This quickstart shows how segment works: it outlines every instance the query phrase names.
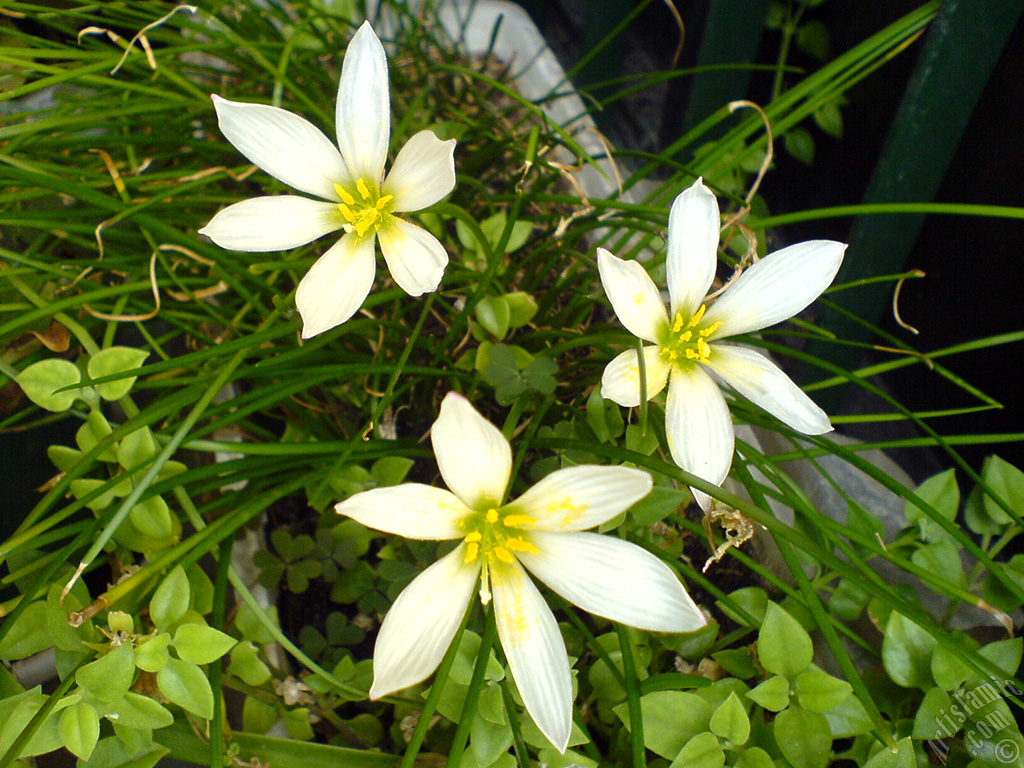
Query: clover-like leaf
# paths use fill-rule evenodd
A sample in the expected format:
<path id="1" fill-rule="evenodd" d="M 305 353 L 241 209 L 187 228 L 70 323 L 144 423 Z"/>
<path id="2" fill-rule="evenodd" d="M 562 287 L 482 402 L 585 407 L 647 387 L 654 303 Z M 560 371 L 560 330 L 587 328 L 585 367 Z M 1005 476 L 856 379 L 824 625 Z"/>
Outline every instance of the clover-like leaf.
<path id="1" fill-rule="evenodd" d="M 228 635 L 214 628 L 197 624 L 188 623 L 180 626 L 175 633 L 173 641 L 173 646 L 179 657 L 184 661 L 200 665 L 212 663 L 223 656 L 235 645 L 236 640 Z"/>
<path id="2" fill-rule="evenodd" d="M 787 612 L 775 603 L 769 603 L 759 634 L 758 655 L 762 665 L 770 672 L 782 675 L 791 681 L 810 664 L 813 656 L 813 644 L 806 630 Z"/>
<path id="3" fill-rule="evenodd" d="M 179 565 L 174 568 L 165 578 L 154 594 L 150 604 L 150 616 L 157 627 L 165 630 L 181 620 L 189 608 L 190 600 L 190 588 L 188 579 L 183 567 Z"/>
<path id="4" fill-rule="evenodd" d="M 744 745 L 750 735 L 751 724 L 745 708 L 735 693 L 731 693 L 727 699 L 715 711 L 710 720 L 710 728 L 712 733 L 734 746 Z"/>
<path id="5" fill-rule="evenodd" d="M 124 696 L 128 691 L 133 681 L 135 669 L 134 658 L 134 649 L 130 643 L 124 643 L 98 659 L 78 669 L 76 677 L 77 684 L 103 702 L 112 702 Z"/>
<path id="6" fill-rule="evenodd" d="M 59 359 L 50 359 L 37 362 L 27 367 L 19 373 L 15 380 L 32 402 L 44 409 L 54 412 L 61 412 L 70 408 L 76 399 L 82 398 L 82 390 L 74 389 L 59 392 L 55 391 L 81 382 L 81 371 L 70 361 Z"/>
<path id="7" fill-rule="evenodd" d="M 90 379 L 96 379 L 125 372 L 138 368 L 150 354 L 145 351 L 128 347 L 110 347 L 95 354 L 88 362 L 87 369 Z M 127 395 L 136 380 L 136 375 L 95 385 L 96 390 L 100 396 L 107 400 L 116 400 Z"/>
<path id="8" fill-rule="evenodd" d="M 829 761 L 832 743 L 832 738 L 827 721 L 823 715 L 805 710 L 797 706 L 792 706 L 777 714 L 774 724 L 776 741 L 783 755 L 790 764 L 799 768 L 825 768 Z"/>
<path id="9" fill-rule="evenodd" d="M 781 711 L 789 705 L 790 697 L 790 685 L 788 680 L 780 675 L 773 675 L 745 695 L 765 709 L 775 712 Z"/>
<path id="10" fill-rule="evenodd" d="M 171 636 L 165 632 L 159 632 L 136 646 L 135 655 L 135 665 L 145 671 L 153 673 L 159 672 L 166 664 L 170 657 L 168 649 L 171 641 Z"/>
<path id="11" fill-rule="evenodd" d="M 799 702 L 802 707 L 813 712 L 823 713 L 838 705 L 852 693 L 852 688 L 850 684 L 816 669 L 810 669 L 796 676 L 794 684 L 795 691 Z"/>
<path id="12" fill-rule="evenodd" d="M 157 446 L 149 427 L 143 427 L 130 433 L 119 441 L 116 452 L 118 462 L 126 469 L 132 469 L 148 462 L 157 454 Z"/>
<path id="13" fill-rule="evenodd" d="M 721 768 L 725 763 L 725 754 L 715 734 L 710 732 L 706 732 L 697 735 L 690 739 L 671 763 L 670 768 Z"/>
<path id="14" fill-rule="evenodd" d="M 931 672 L 931 657 L 937 643 L 936 639 L 910 620 L 893 610 L 887 622 L 882 647 L 882 657 L 884 668 L 894 682 L 904 687 L 914 687 L 926 690 L 936 684 Z"/>

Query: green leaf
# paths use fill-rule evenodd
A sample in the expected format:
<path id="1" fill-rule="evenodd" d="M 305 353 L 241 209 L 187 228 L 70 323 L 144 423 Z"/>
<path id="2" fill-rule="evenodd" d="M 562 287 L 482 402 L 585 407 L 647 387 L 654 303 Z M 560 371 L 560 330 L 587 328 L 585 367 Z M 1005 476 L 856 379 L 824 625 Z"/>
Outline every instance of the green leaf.
<path id="1" fill-rule="evenodd" d="M 371 468 L 370 473 L 377 487 L 388 487 L 397 485 L 403 482 L 415 462 L 411 459 L 399 456 L 388 456 L 375 461 Z"/>
<path id="2" fill-rule="evenodd" d="M 133 506 L 129 513 L 132 524 L 144 536 L 158 542 L 168 542 L 175 538 L 177 529 L 172 519 L 172 514 L 166 502 L 159 496 L 153 496 Z"/>
<path id="3" fill-rule="evenodd" d="M 202 665 L 212 663 L 227 653 L 236 643 L 235 639 L 224 633 L 211 627 L 190 623 L 181 625 L 175 633 L 173 643 L 174 648 L 182 660 L 194 664 Z"/>
<path id="4" fill-rule="evenodd" d="M 749 737 L 751 728 L 750 721 L 746 711 L 736 694 L 732 693 L 726 701 L 716 709 L 710 720 L 710 728 L 712 733 L 734 746 L 745 744 Z"/>
<path id="5" fill-rule="evenodd" d="M 676 757 L 685 744 L 695 736 L 708 731 L 712 712 L 711 706 L 703 699 L 693 694 L 676 691 L 658 691 L 640 697 L 645 746 L 657 754 L 670 760 Z M 624 702 L 613 709 L 628 729 L 629 725 L 628 704 Z"/>
<path id="6" fill-rule="evenodd" d="M 773 675 L 745 695 L 765 709 L 775 712 L 781 711 L 789 705 L 790 697 L 790 685 L 788 680 L 780 675 Z"/>
<path id="7" fill-rule="evenodd" d="M 788 153 L 794 158 L 807 165 L 812 165 L 814 157 L 814 141 L 810 133 L 805 129 L 800 127 L 791 129 L 784 134 L 783 138 L 785 147 Z"/>
<path id="8" fill-rule="evenodd" d="M 874 724 L 860 700 L 854 696 L 850 696 L 824 714 L 834 739 L 855 737 L 867 733 L 874 729 Z"/>
<path id="9" fill-rule="evenodd" d="M 959 548 L 951 539 L 940 539 L 928 544 L 919 546 L 912 554 L 911 559 L 913 563 L 931 573 L 942 573 L 945 580 L 958 587 L 966 589 L 967 585 L 967 578 L 963 571 Z"/>
<path id="10" fill-rule="evenodd" d="M 105 706 L 100 714 L 111 721 L 127 728 L 139 730 L 153 730 L 169 726 L 173 723 L 174 718 L 170 711 L 160 703 L 149 697 L 129 691 L 120 699 Z"/>
<path id="11" fill-rule="evenodd" d="M 810 669 L 797 676 L 794 686 L 799 703 L 803 708 L 814 712 L 823 713 L 838 705 L 852 694 L 852 688 L 849 683 L 815 669 Z"/>
<path id="12" fill-rule="evenodd" d="M 110 506 L 116 498 L 122 498 L 128 495 L 132 488 L 130 480 L 126 478 L 119 481 L 103 480 L 88 478 L 80 478 L 71 481 L 70 486 L 71 493 L 78 499 L 82 499 L 97 490 L 106 486 L 107 490 L 86 503 L 87 507 L 94 512 L 102 510 Z"/>
<path id="13" fill-rule="evenodd" d="M 135 665 L 144 671 L 155 673 L 164 667 L 170 657 L 168 649 L 172 636 L 165 632 L 160 632 L 137 645 L 135 651 Z"/>
<path id="14" fill-rule="evenodd" d="M 670 768 L 721 768 L 725 763 L 725 754 L 715 735 L 711 733 L 701 733 L 689 740 L 671 763 Z"/>
<path id="15" fill-rule="evenodd" d="M 784 757 L 795 768 L 825 768 L 828 764 L 831 751 L 832 740 L 827 721 L 823 715 L 805 710 L 797 706 L 792 706 L 778 713 L 774 723 L 775 739 Z"/>
<path id="16" fill-rule="evenodd" d="M 79 702 L 69 706 L 61 713 L 59 723 L 59 731 L 61 739 L 65 747 L 76 756 L 84 760 L 89 758 L 95 747 L 99 737 L 99 718 L 94 708 L 87 703 Z"/>
<path id="17" fill-rule="evenodd" d="M 247 696 L 243 704 L 242 721 L 243 729 L 248 732 L 261 734 L 267 732 L 278 720 L 278 714 L 277 707 L 261 701 L 253 696 Z"/>
<path id="18" fill-rule="evenodd" d="M 512 728 L 507 724 L 495 724 L 482 717 L 473 717 L 470 727 L 470 748 L 475 758 L 481 766 L 486 766 L 492 763 L 502 754 L 507 752 L 513 741 Z"/>
<path id="19" fill-rule="evenodd" d="M 518 328 L 527 325 L 537 313 L 538 307 L 536 300 L 528 293 L 518 291 L 505 294 L 503 298 L 509 309 L 510 314 L 509 323 L 509 328 Z"/>
<path id="20" fill-rule="evenodd" d="M 822 131 L 836 139 L 841 139 L 843 135 L 843 119 L 841 110 L 839 104 L 834 101 L 829 101 L 817 108 L 813 114 L 814 121 Z"/>
<path id="21" fill-rule="evenodd" d="M 47 454 L 52 463 L 62 472 L 68 472 L 80 461 L 83 454 L 81 451 L 66 446 L 58 445 L 52 445 L 47 448 Z"/>
<path id="22" fill-rule="evenodd" d="M 126 469 L 133 469 L 151 461 L 157 455 L 157 446 L 149 427 L 143 427 L 130 433 L 119 441 L 116 452 L 118 463 Z"/>
<path id="23" fill-rule="evenodd" d="M 24 658 L 48 648 L 52 643 L 47 630 L 47 605 L 45 601 L 38 601 L 29 605 L 16 620 L 13 625 L 7 628 L 7 633 L 0 642 L 0 658 L 11 661 Z"/>
<path id="24" fill-rule="evenodd" d="M 749 679 L 755 677 L 758 673 L 750 648 L 727 649 L 713 653 L 712 658 L 731 676 L 741 679 Z"/>
<path id="25" fill-rule="evenodd" d="M 177 659 L 171 658 L 168 663 L 157 675 L 157 684 L 162 694 L 171 702 L 204 719 L 210 719 L 213 715 L 213 693 L 208 680 L 202 670 L 196 665 Z"/>
<path id="26" fill-rule="evenodd" d="M 916 713 L 912 733 L 913 737 L 922 739 L 951 738 L 960 728 L 961 722 L 953 721 L 949 716 L 952 702 L 947 692 L 938 687 L 934 687 L 927 691 Z"/>
<path id="27" fill-rule="evenodd" d="M 85 423 L 83 423 L 76 433 L 76 443 L 81 451 L 85 452 L 90 450 L 100 441 L 112 433 L 112 428 L 101 411 L 97 409 L 92 409 Z M 113 445 L 103 451 L 98 458 L 102 461 L 114 463 L 117 459 Z"/>
<path id="28" fill-rule="evenodd" d="M 129 371 L 140 367 L 149 355 L 147 351 L 126 347 L 112 347 L 96 353 L 88 362 L 87 369 L 90 379 L 96 379 Z M 118 400 L 129 392 L 137 377 L 132 376 L 121 379 L 95 385 L 97 391 L 105 400 Z"/>
<path id="29" fill-rule="evenodd" d="M 511 312 L 509 306 L 502 297 L 485 297 L 478 302 L 475 309 L 475 314 L 478 321 L 487 331 L 500 341 L 504 338 L 508 331 L 511 317 Z"/>
<path id="30" fill-rule="evenodd" d="M 1012 509 L 1021 512 L 1024 508 L 1024 472 L 998 456 L 994 455 L 987 458 L 984 464 L 982 472 L 982 479 L 989 488 Z M 983 502 L 986 513 L 997 525 L 1005 525 L 1011 522 L 1010 518 L 991 496 L 986 495 Z"/>
<path id="31" fill-rule="evenodd" d="M 915 768 L 916 762 L 912 740 L 908 737 L 900 740 L 896 744 L 894 749 L 884 747 L 872 756 L 864 766 L 864 768 Z"/>
<path id="32" fill-rule="evenodd" d="M 917 625 L 894 610 L 887 621 L 882 647 L 882 657 L 884 668 L 894 682 L 903 687 L 915 687 L 926 691 L 935 684 L 931 671 L 931 657 L 937 643 L 935 639 Z"/>
<path id="33" fill-rule="evenodd" d="M 744 750 L 743 752 L 734 764 L 734 768 L 776 768 L 775 764 L 767 752 L 758 747 L 754 747 Z"/>
<path id="34" fill-rule="evenodd" d="M 230 656 L 231 660 L 227 671 L 229 675 L 235 676 L 252 686 L 258 686 L 268 681 L 272 675 L 268 666 L 260 659 L 257 647 L 251 641 L 245 640 L 239 642 L 231 651 Z"/>
<path id="35" fill-rule="evenodd" d="M 183 567 L 179 565 L 169 572 L 154 594 L 150 604 L 150 617 L 158 628 L 165 630 L 171 627 L 182 619 L 189 608 L 190 598 L 190 588 L 187 576 Z"/>
<path id="36" fill-rule="evenodd" d="M 813 656 L 813 645 L 810 637 L 800 624 L 782 608 L 774 603 L 769 603 L 764 620 L 759 633 L 758 648 L 759 659 L 766 670 L 792 680 L 810 664 Z"/>
<path id="37" fill-rule="evenodd" d="M 72 390 L 56 393 L 56 390 L 77 384 L 81 381 L 81 372 L 72 362 L 60 359 L 48 359 L 32 364 L 19 373 L 15 379 L 26 395 L 31 401 L 40 407 L 53 412 L 61 412 L 70 408 L 75 400 L 82 397 L 82 390 Z"/>
<path id="38" fill-rule="evenodd" d="M 129 642 L 117 647 L 98 659 L 80 668 L 76 674 L 77 684 L 103 702 L 113 702 L 124 696 L 128 691 L 133 681 L 135 669 L 133 647 Z"/>
<path id="39" fill-rule="evenodd" d="M 1019 670 L 1024 650 L 1024 638 L 1017 637 L 986 644 L 980 651 L 980 655 L 994 664 L 1001 670 L 1006 678 L 1013 678 Z"/>
<path id="40" fill-rule="evenodd" d="M 161 759 L 171 751 L 165 747 L 154 743 L 141 749 L 129 748 L 119 737 L 114 736 L 101 739 L 89 760 L 79 763 L 79 768 L 154 768 Z"/>
<path id="41" fill-rule="evenodd" d="M 806 54 L 819 61 L 823 61 L 828 57 L 829 39 L 828 30 L 822 21 L 814 19 L 798 27 L 796 37 L 797 47 Z"/>
<path id="42" fill-rule="evenodd" d="M 932 507 L 944 518 L 950 521 L 954 520 L 959 506 L 960 494 L 954 470 L 951 469 L 929 478 L 919 485 L 916 491 L 917 496 Z M 931 515 L 912 503 L 906 502 L 904 510 L 908 523 L 919 526 L 920 538 L 924 541 L 934 541 L 949 537 L 948 533 L 932 520 Z"/>
<path id="43" fill-rule="evenodd" d="M 732 592 L 728 595 L 729 601 L 719 600 L 715 603 L 728 617 L 742 626 L 754 628 L 760 626 L 766 614 L 768 603 L 767 593 L 761 587 L 745 587 Z"/>

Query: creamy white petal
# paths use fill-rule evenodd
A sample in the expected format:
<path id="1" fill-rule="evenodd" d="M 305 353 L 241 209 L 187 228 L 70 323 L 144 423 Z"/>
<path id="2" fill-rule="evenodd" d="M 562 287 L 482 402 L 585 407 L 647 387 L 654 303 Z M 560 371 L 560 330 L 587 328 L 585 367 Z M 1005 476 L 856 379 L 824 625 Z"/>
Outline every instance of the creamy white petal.
<path id="1" fill-rule="evenodd" d="M 708 309 L 702 324 L 706 326 L 717 321 L 724 323 L 713 338 L 719 338 L 759 330 L 791 317 L 813 302 L 832 282 L 841 264 L 847 245 L 838 242 L 819 240 L 796 244 L 772 253 L 745 270 L 733 285 Z"/>
<path id="2" fill-rule="evenodd" d="M 338 145 L 352 177 L 365 179 L 375 185 L 380 185 L 387 153 L 390 133 L 390 111 L 387 60 L 383 47 L 368 21 L 363 23 L 350 42 L 344 58 L 336 107 L 336 125 Z"/>
<path id="3" fill-rule="evenodd" d="M 412 539 L 431 540 L 461 539 L 466 533 L 459 523 L 472 513 L 454 494 L 446 490 L 418 483 L 407 483 L 396 486 L 378 488 L 359 493 L 336 505 L 336 512 L 350 517 L 371 528 Z"/>
<path id="4" fill-rule="evenodd" d="M 709 374 L 695 363 L 674 369 L 670 380 L 666 408 L 666 433 L 672 458 L 682 468 L 716 485 L 721 483 L 727 475 L 733 458 L 734 433 L 729 411 L 722 392 Z"/>
<path id="5" fill-rule="evenodd" d="M 218 123 L 224 135 L 245 157 L 271 175 L 292 187 L 330 201 L 338 200 L 333 183 L 348 185 L 350 178 L 347 168 L 338 150 L 322 132 L 302 117 L 283 109 L 266 105 L 230 101 L 213 94 L 212 98 L 218 117 Z"/>
<path id="6" fill-rule="evenodd" d="M 538 531 L 531 534 L 530 539 L 540 553 L 520 552 L 516 554 L 530 572 L 565 599 L 591 613 L 631 626 L 651 631 L 668 632 L 688 632 L 700 628 L 707 621 L 671 569 L 658 558 L 636 545 L 610 536 L 591 533 L 567 534 Z"/>
<path id="7" fill-rule="evenodd" d="M 306 244 L 325 234 L 340 229 L 342 225 L 337 204 L 288 195 L 251 198 L 232 205 L 218 212 L 199 233 L 208 236 L 221 247 L 238 251 L 261 252 L 286 250 Z"/>
<path id="8" fill-rule="evenodd" d="M 456 180 L 453 155 L 456 143 L 454 139 L 441 142 L 432 131 L 424 130 L 412 136 L 399 152 L 385 180 L 382 192 L 394 196 L 394 210 L 398 212 L 418 211 L 439 201 L 452 191 Z"/>
<path id="9" fill-rule="evenodd" d="M 749 347 L 733 344 L 718 343 L 713 345 L 708 367 L 735 390 L 794 429 L 805 434 L 822 434 L 832 429 L 827 415 L 780 369 L 765 355 Z"/>
<path id="10" fill-rule="evenodd" d="M 639 262 L 622 260 L 602 248 L 597 248 L 597 260 L 602 284 L 618 318 L 627 329 L 636 336 L 656 344 L 665 340 L 669 330 L 669 320 L 659 291 L 645 269 Z"/>
<path id="11" fill-rule="evenodd" d="M 399 596 L 387 614 L 378 633 L 373 657 L 374 679 L 369 694 L 371 699 L 379 698 L 421 682 L 436 669 L 452 641 L 475 590 L 480 568 L 479 561 L 464 565 L 465 545 L 461 543 L 456 549 L 429 567 L 414 579 Z"/>
<path id="12" fill-rule="evenodd" d="M 580 531 L 600 525 L 626 510 L 650 492 L 652 485 L 651 475 L 641 470 L 625 467 L 583 465 L 555 470 L 506 507 L 509 512 L 528 515 L 536 521 L 524 527 L 536 531 Z"/>
<path id="13" fill-rule="evenodd" d="M 605 399 L 609 399 L 625 407 L 639 407 L 641 397 L 640 374 L 636 350 L 632 349 L 621 353 L 607 365 L 603 374 L 601 394 Z M 663 359 L 658 346 L 645 346 L 644 353 L 646 384 L 646 392 L 648 400 L 656 395 L 665 387 L 671 368 Z"/>
<path id="14" fill-rule="evenodd" d="M 431 430 L 431 440 L 441 474 L 449 489 L 471 509 L 478 510 L 500 506 L 510 477 L 512 461 L 510 445 L 500 431 L 480 415 L 464 397 L 454 392 L 449 392 L 442 402 L 440 413 Z"/>
<path id="15" fill-rule="evenodd" d="M 448 262 L 448 255 L 441 243 L 430 233 L 421 227 L 391 215 L 386 225 L 378 228 L 377 233 L 383 255 L 391 275 L 399 286 L 414 297 L 437 289 Z"/>
<path id="16" fill-rule="evenodd" d="M 319 258 L 302 279 L 296 292 L 296 304 L 303 321 L 302 338 L 309 338 L 328 330 L 346 321 L 357 311 L 368 294 L 372 285 L 375 269 L 375 250 L 373 236 L 358 238 L 351 234 L 347 234 Z"/>
<path id="17" fill-rule="evenodd" d="M 671 301 L 672 316 L 681 311 L 687 320 L 698 310 L 712 283 L 716 272 L 720 227 L 720 214 L 716 197 L 698 178 L 691 187 L 683 191 L 674 201 L 669 216 L 667 240 L 666 279 Z"/>
<path id="18" fill-rule="evenodd" d="M 491 585 L 498 635 L 513 678 L 528 712 L 544 735 L 563 755 L 567 747 L 571 729 L 572 699 L 572 682 L 566 649 L 555 619 L 536 587 L 518 563 L 492 568 Z"/>

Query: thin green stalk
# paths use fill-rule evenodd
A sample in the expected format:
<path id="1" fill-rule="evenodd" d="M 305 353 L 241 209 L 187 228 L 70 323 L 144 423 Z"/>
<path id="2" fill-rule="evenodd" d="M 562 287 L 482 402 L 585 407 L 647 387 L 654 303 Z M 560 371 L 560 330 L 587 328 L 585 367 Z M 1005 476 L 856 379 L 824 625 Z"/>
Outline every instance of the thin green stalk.
<path id="1" fill-rule="evenodd" d="M 492 607 L 485 608 L 484 628 L 476 661 L 456 731 L 454 735 L 445 768 L 459 768 L 463 757 L 473 721 L 478 715 L 477 707 L 481 693 L 486 682 L 485 677 L 492 647 L 496 638 L 496 624 Z"/>
<path id="2" fill-rule="evenodd" d="M 616 622 L 615 627 L 619 642 L 621 656 L 623 664 L 623 674 L 627 698 L 630 727 L 630 738 L 632 761 L 633 768 L 646 768 L 646 757 L 643 721 L 640 700 L 640 695 L 633 643 L 628 628 Z"/>

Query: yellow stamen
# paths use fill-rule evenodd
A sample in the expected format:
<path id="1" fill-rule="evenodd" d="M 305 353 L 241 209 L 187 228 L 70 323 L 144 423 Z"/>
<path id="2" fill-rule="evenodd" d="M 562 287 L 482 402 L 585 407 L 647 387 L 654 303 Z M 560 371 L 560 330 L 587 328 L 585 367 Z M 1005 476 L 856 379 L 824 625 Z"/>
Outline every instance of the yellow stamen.
<path id="1" fill-rule="evenodd" d="M 697 344 L 698 349 L 700 356 L 700 361 L 705 363 L 709 361 L 711 351 L 710 347 L 704 338 L 699 338 Z"/>
<path id="2" fill-rule="evenodd" d="M 700 331 L 699 333 L 701 337 L 707 338 L 714 333 L 717 329 L 723 325 L 723 321 L 717 321 L 707 328 Z"/>
<path id="3" fill-rule="evenodd" d="M 687 324 L 687 327 L 691 328 L 697 325 L 703 317 L 707 309 L 706 304 L 702 304 L 697 312 L 693 316 Z"/>
<path id="4" fill-rule="evenodd" d="M 358 191 L 364 200 L 369 199 L 370 193 L 366 183 L 363 178 L 359 178 L 356 183 L 356 186 Z"/>
<path id="5" fill-rule="evenodd" d="M 520 527 L 535 524 L 536 522 L 535 518 L 524 514 L 510 514 L 505 517 L 503 521 L 503 525 L 510 527 Z"/>
<path id="6" fill-rule="evenodd" d="M 683 318 L 681 313 L 677 313 L 672 327 L 672 333 L 678 333 L 682 328 L 685 322 Z"/>
<path id="7" fill-rule="evenodd" d="M 499 515 L 497 509 L 492 508 L 487 511 L 485 518 L 487 522 L 492 525 L 496 523 L 499 519 Z"/>
<path id="8" fill-rule="evenodd" d="M 507 564 L 511 564 L 515 562 L 515 559 L 511 552 L 503 546 L 496 546 L 492 551 L 498 559 Z"/>
<path id="9" fill-rule="evenodd" d="M 379 211 L 383 210 L 386 205 L 393 199 L 393 195 L 384 195 L 379 199 L 375 205 L 375 208 Z"/>
<path id="10" fill-rule="evenodd" d="M 355 215 L 350 209 L 347 205 L 343 204 L 338 206 L 345 219 L 350 223 L 355 223 L 356 219 Z"/>
<path id="11" fill-rule="evenodd" d="M 482 538 L 482 534 L 478 531 L 473 531 L 464 538 L 467 543 L 479 542 Z"/>
<path id="12" fill-rule="evenodd" d="M 700 356 L 697 351 L 691 348 L 687 348 L 685 351 L 686 357 L 691 360 L 699 360 Z"/>
<path id="13" fill-rule="evenodd" d="M 467 542 L 467 548 L 464 560 L 464 564 L 468 564 L 473 562 L 477 559 L 479 552 L 479 544 L 475 542 Z"/>
<path id="14" fill-rule="evenodd" d="M 692 331 L 686 331 L 679 336 L 679 341 L 684 342 L 689 342 L 692 337 Z"/>
<path id="15" fill-rule="evenodd" d="M 528 553 L 539 554 L 538 548 L 534 545 L 521 537 L 515 537 L 505 540 L 505 546 L 508 550 L 530 552 Z"/>
<path id="16" fill-rule="evenodd" d="M 334 188 L 336 192 L 345 204 L 349 205 L 353 205 L 357 202 L 354 197 L 342 187 L 339 184 L 335 183 Z"/>

